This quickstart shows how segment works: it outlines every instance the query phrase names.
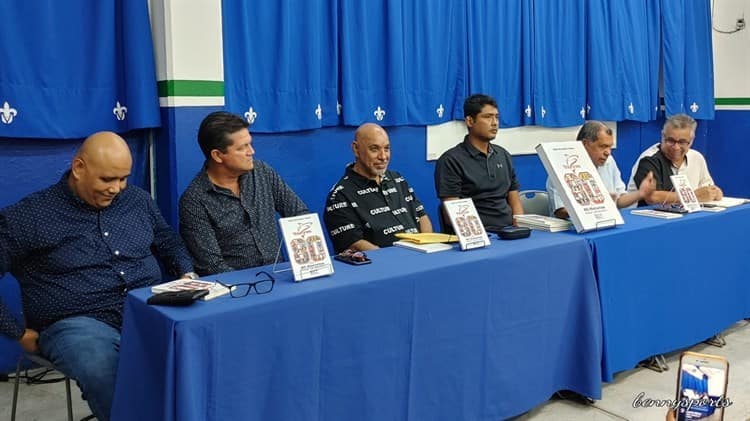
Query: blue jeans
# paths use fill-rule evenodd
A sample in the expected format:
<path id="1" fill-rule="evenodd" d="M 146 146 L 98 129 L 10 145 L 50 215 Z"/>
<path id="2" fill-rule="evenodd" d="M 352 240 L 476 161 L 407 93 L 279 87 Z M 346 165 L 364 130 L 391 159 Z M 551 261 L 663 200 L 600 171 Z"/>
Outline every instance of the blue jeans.
<path id="1" fill-rule="evenodd" d="M 115 380 L 119 356 L 120 332 L 112 326 L 92 318 L 83 316 L 64 319 L 55 323 L 40 333 L 39 344 L 41 354 L 52 362 L 62 373 L 75 380 L 82 391 L 84 397 L 93 413 L 99 421 L 109 421 L 114 392 Z"/>

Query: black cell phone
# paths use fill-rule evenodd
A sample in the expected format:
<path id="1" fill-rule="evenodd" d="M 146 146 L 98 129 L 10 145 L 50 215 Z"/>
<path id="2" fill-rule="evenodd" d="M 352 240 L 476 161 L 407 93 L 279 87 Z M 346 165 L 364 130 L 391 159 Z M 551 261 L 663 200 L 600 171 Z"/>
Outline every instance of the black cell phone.
<path id="1" fill-rule="evenodd" d="M 370 259 L 365 256 L 359 257 L 354 254 L 338 254 L 334 255 L 334 259 L 348 264 L 355 265 L 364 265 L 372 263 Z"/>
<path id="2" fill-rule="evenodd" d="M 187 306 L 204 296 L 208 295 L 209 291 L 204 289 L 199 290 L 169 291 L 155 294 L 148 298 L 147 304 L 153 305 L 176 306 Z"/>
<path id="3" fill-rule="evenodd" d="M 673 213 L 684 214 L 688 213 L 688 210 L 683 207 L 679 205 L 659 205 L 654 208 L 654 210 Z"/>

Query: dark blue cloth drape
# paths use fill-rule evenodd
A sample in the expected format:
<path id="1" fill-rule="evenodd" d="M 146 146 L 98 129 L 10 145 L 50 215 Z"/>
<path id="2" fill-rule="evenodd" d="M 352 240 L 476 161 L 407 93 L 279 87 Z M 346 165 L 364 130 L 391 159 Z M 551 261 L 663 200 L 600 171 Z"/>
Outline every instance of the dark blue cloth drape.
<path id="1" fill-rule="evenodd" d="M 598 0 L 588 0 L 587 33 L 587 118 L 595 119 L 648 121 L 656 119 L 659 105 L 659 62 L 660 56 L 659 3 L 647 0 L 624 0 L 620 1 Z"/>
<path id="2" fill-rule="evenodd" d="M 464 0 L 393 0 L 384 2 L 340 1 L 341 54 L 340 61 L 342 87 L 341 92 L 345 125 L 357 125 L 367 121 L 376 121 L 383 125 L 434 124 L 462 117 L 462 103 L 467 93 L 466 76 L 466 24 Z"/>
<path id="3" fill-rule="evenodd" d="M 697 118 L 713 118 L 713 83 L 709 0 L 679 1 L 668 5 L 647 0 L 535 0 L 503 1 L 477 0 L 414 0 L 348 1 L 335 0 L 263 2 L 256 0 L 224 0 L 224 47 L 227 109 L 256 118 L 253 131 L 285 131 L 340 124 L 357 125 L 370 120 L 385 125 L 425 125 L 463 118 L 462 103 L 468 94 L 483 92 L 497 99 L 503 127 L 534 125 L 556 127 L 578 125 L 586 119 L 651 121 L 659 116 L 660 74 L 663 70 L 666 113 L 687 112 Z M 336 99 L 340 103 L 341 117 L 332 113 Z M 322 105 L 322 119 L 316 118 L 317 103 Z"/>
<path id="4" fill-rule="evenodd" d="M 152 42 L 147 3 L 143 0 L 91 1 L 73 0 L 65 2 L 40 0 L 32 2 L 0 2 L 0 137 L 23 138 L 82 138 L 102 129 L 120 132 L 160 125 L 159 107 Z"/>
<path id="5" fill-rule="evenodd" d="M 469 65 L 468 69 L 469 91 L 473 93 L 485 93 L 495 98 L 498 103 L 502 127 L 510 127 L 533 123 L 532 70 L 532 58 L 534 49 L 531 16 L 532 0 L 505 2 L 469 0 L 467 13 L 469 25 L 467 35 Z"/>
<path id="6" fill-rule="evenodd" d="M 225 106 L 227 110 L 243 115 L 252 123 L 252 131 L 275 132 L 317 128 L 339 124 L 338 89 L 338 57 L 337 0 L 300 1 L 290 0 L 258 1 L 236 0 L 222 0 L 225 91 Z"/>
<path id="7" fill-rule="evenodd" d="M 697 119 L 714 119 L 714 97 L 711 22 L 711 9 L 710 0 L 662 0 L 662 10 L 661 14 L 663 39 L 664 103 L 667 115 L 685 113 Z"/>

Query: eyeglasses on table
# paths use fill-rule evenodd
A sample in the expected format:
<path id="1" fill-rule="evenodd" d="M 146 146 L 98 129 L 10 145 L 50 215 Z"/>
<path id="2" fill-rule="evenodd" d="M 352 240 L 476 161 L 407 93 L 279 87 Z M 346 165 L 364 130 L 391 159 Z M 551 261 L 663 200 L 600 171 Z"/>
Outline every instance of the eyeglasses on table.
<path id="1" fill-rule="evenodd" d="M 253 290 L 257 294 L 265 294 L 271 292 L 275 283 L 275 279 L 272 275 L 265 271 L 260 271 L 256 273 L 256 279 L 260 277 L 260 279 L 254 282 L 247 282 L 232 284 L 226 284 L 217 280 L 215 282 L 229 289 L 231 297 L 235 298 L 244 297 L 251 293 Z"/>

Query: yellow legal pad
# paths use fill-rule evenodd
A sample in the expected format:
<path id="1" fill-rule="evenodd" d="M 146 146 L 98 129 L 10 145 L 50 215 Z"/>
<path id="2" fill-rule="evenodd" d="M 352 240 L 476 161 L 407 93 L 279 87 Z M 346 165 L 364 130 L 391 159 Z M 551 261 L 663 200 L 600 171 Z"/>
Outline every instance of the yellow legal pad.
<path id="1" fill-rule="evenodd" d="M 458 242 L 458 239 L 456 235 L 452 235 L 441 233 L 398 233 L 394 235 L 400 239 L 418 244 L 443 243 L 447 243 Z"/>

